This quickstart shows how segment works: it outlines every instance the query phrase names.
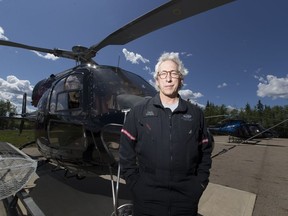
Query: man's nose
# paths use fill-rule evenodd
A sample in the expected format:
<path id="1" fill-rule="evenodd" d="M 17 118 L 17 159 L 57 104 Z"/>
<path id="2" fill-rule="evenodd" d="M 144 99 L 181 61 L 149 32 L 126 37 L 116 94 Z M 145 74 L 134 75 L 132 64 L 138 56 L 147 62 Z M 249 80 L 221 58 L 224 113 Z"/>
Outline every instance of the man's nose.
<path id="1" fill-rule="evenodd" d="M 172 80 L 172 78 L 171 73 L 167 73 L 166 80 L 167 82 L 168 80 L 168 82 Z"/>

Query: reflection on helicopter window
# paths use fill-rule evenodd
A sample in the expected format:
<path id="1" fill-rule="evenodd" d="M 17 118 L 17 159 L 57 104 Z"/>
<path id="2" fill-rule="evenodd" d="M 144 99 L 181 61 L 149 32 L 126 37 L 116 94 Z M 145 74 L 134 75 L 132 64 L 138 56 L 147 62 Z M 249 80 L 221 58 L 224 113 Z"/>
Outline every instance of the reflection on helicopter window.
<path id="1" fill-rule="evenodd" d="M 81 103 L 82 81 L 82 74 L 73 74 L 59 81 L 55 86 L 52 93 L 50 104 L 50 110 L 53 114 L 53 112 L 62 111 L 69 111 L 72 109 L 77 109 L 77 110 L 81 108 Z"/>
<path id="2" fill-rule="evenodd" d="M 68 148 L 75 151 L 84 150 L 86 149 L 85 143 L 85 139 L 83 135 L 83 127 L 82 125 L 70 124 L 66 122 L 65 123 L 61 122 L 53 121 L 49 121 L 49 126 L 50 130 L 48 131 L 49 135 L 49 141 L 51 146 L 61 148 Z"/>
<path id="3" fill-rule="evenodd" d="M 48 96 L 49 91 L 46 91 L 40 99 L 37 106 L 39 111 L 43 110 L 44 111 L 46 109 Z"/>
<path id="4" fill-rule="evenodd" d="M 68 107 L 69 109 L 78 108 L 80 107 L 80 92 L 78 91 L 69 91 L 68 96 Z"/>
<path id="5" fill-rule="evenodd" d="M 123 70 L 119 68 L 115 68 L 107 66 L 99 66 L 94 74 L 93 91 L 93 96 L 94 100 L 93 109 L 97 110 L 97 114 L 101 114 L 113 110 L 119 110 L 123 109 L 130 108 L 135 104 L 146 97 L 155 95 L 156 91 L 149 83 L 139 76 L 127 71 Z"/>
<path id="6" fill-rule="evenodd" d="M 94 103 L 93 107 L 95 108 L 96 114 L 106 113 L 114 109 L 116 109 L 114 103 L 114 99 L 113 95 L 109 94 L 105 94 L 102 93 L 98 94 L 94 94 Z"/>
<path id="7" fill-rule="evenodd" d="M 56 107 L 56 111 L 68 110 L 68 101 L 67 94 L 66 92 L 62 92 L 57 94 L 57 98 L 56 102 L 57 100 Z"/>
<path id="8" fill-rule="evenodd" d="M 78 78 L 77 76 L 73 75 L 72 76 L 68 76 L 66 80 L 65 81 L 65 90 L 68 90 L 68 108 L 71 109 L 75 108 L 79 108 L 80 104 L 80 95 L 81 83 Z"/>

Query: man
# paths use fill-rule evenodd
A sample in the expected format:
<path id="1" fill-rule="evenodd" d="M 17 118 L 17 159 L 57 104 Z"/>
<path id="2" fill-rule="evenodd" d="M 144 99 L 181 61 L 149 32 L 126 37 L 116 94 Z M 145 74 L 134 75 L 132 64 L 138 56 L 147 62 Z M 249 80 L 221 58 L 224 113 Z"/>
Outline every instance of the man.
<path id="1" fill-rule="evenodd" d="M 120 163 L 123 176 L 132 193 L 134 216 L 146 215 L 161 216 L 193 216 L 197 214 L 199 200 L 208 183 L 209 171 L 211 164 L 211 155 L 212 147 L 204 121 L 203 113 L 200 108 L 184 100 L 179 96 L 178 92 L 183 84 L 183 78 L 188 72 L 185 68 L 177 53 L 164 53 L 159 59 L 155 67 L 155 72 L 154 76 L 159 93 L 151 99 L 148 99 L 134 107 L 128 114 L 122 130 L 120 149 Z"/>

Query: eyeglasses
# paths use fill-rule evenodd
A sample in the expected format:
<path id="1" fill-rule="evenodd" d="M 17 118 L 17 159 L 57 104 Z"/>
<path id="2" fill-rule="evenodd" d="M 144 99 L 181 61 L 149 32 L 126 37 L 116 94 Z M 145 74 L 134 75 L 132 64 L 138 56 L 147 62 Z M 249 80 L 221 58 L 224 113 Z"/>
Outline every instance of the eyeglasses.
<path id="1" fill-rule="evenodd" d="M 171 70 L 173 71 L 164 71 L 158 72 L 158 76 L 162 79 L 163 79 L 167 78 L 168 74 L 173 78 L 179 78 L 181 74 L 180 75 L 179 71 Z"/>

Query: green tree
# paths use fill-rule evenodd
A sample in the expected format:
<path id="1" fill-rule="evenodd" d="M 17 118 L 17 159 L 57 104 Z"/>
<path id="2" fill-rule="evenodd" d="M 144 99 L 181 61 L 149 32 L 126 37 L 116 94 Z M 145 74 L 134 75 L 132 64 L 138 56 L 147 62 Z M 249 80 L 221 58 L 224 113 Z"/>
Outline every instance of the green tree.
<path id="1" fill-rule="evenodd" d="M 11 113 L 16 113 L 16 107 L 8 101 L 0 100 L 0 117 L 6 117 L 10 116 Z M 9 127 L 11 123 L 11 121 L 10 121 L 6 118 L 2 118 L 0 122 L 0 129 L 5 129 Z"/>

